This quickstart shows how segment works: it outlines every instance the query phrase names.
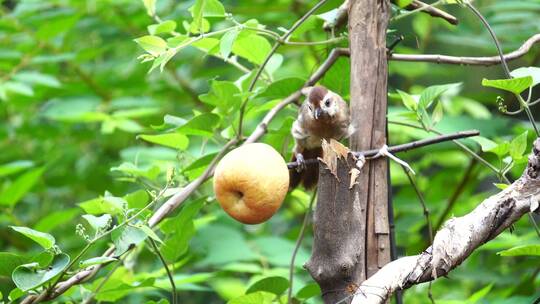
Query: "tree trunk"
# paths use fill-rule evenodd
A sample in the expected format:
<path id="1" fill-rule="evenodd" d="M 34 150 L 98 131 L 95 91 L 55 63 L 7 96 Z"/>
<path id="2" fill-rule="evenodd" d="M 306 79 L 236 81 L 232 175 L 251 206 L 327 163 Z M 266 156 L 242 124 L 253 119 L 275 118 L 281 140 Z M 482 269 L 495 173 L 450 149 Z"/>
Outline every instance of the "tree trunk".
<path id="1" fill-rule="evenodd" d="M 387 161 L 383 158 L 367 162 L 361 170 L 356 169 L 356 160 L 348 150 L 336 143 L 324 144 L 324 160 L 320 162 L 320 171 L 317 206 L 314 215 L 314 242 L 312 255 L 306 266 L 311 275 L 321 288 L 324 303 L 334 303 L 349 297 L 348 303 L 359 284 L 390 261 L 390 231 L 388 219 L 388 182 Z M 390 13 L 390 3 L 385 0 L 352 0 L 349 9 L 349 25 L 351 72 L 351 121 L 357 130 L 350 139 L 351 150 L 358 151 L 381 148 L 386 142 L 387 78 L 386 31 Z"/>

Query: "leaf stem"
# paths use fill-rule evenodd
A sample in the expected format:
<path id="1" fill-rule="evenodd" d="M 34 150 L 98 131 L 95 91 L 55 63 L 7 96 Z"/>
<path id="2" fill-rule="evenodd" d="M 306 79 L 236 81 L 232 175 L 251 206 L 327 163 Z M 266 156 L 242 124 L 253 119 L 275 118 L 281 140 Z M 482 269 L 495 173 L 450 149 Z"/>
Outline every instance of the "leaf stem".
<path id="1" fill-rule="evenodd" d="M 301 25 L 321 6 L 329 0 L 321 0 L 313 7 L 297 21 L 293 25 L 290 29 L 286 32 L 277 40 L 268 54 L 259 67 L 248 88 L 248 92 L 251 93 L 255 87 L 256 83 L 262 74 L 266 66 L 279 47 L 283 44 L 287 42 L 289 38 L 296 29 Z M 239 120 L 238 124 L 237 137 L 239 141 L 242 137 L 243 129 L 243 123 L 246 107 L 249 100 L 249 96 L 247 96 L 242 103 L 240 107 Z"/>
<path id="2" fill-rule="evenodd" d="M 452 140 L 453 143 L 457 145 L 463 150 L 471 155 L 472 157 L 476 159 L 484 165 L 494 172 L 503 179 L 506 183 L 510 183 L 506 176 L 502 175 L 499 169 L 494 166 L 475 152 L 462 143 L 457 140 Z M 418 129 L 423 130 L 429 133 L 431 132 L 442 136 L 442 133 L 434 129 L 429 130 L 429 131 L 419 126 L 405 122 L 393 121 L 388 120 L 388 123 L 392 124 L 405 126 Z"/>
<path id="3" fill-rule="evenodd" d="M 289 284 L 290 284 L 287 295 L 287 303 L 290 304 L 292 300 L 292 295 L 294 275 L 295 260 L 305 234 L 305 230 L 309 219 L 316 196 L 316 188 L 312 195 L 307 209 L 305 213 L 300 231 L 296 241 L 295 247 L 292 254 L 289 269 Z"/>
<path id="4" fill-rule="evenodd" d="M 173 275 L 167 264 L 167 263 L 160 252 L 155 242 L 152 238 L 149 238 L 149 240 L 154 252 L 159 258 L 164 268 L 165 269 L 171 285 L 172 291 L 172 304 L 176 304 L 177 302 L 177 293 Z"/>

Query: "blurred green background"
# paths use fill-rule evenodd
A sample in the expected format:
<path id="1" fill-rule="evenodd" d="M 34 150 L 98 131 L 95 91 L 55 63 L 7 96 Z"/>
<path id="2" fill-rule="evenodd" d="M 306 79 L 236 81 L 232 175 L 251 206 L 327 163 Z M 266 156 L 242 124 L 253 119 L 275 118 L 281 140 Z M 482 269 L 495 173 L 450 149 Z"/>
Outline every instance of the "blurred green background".
<path id="1" fill-rule="evenodd" d="M 153 62 L 140 63 L 139 55 L 148 54 L 133 39 L 152 34 L 165 40 L 172 37 L 173 20 L 176 32 L 196 36 L 200 26 L 218 30 L 246 22 L 281 34 L 317 2 L 309 0 L 222 0 L 223 7 L 232 17 L 204 15 L 199 21 L 189 8 L 201 1 L 156 1 L 155 12 L 166 25 L 156 31 L 156 19 L 147 14 L 152 1 L 117 0 L 79 1 L 75 0 L 3 0 L 0 9 L 0 265 L 0 291 L 6 303 L 18 296 L 11 275 L 17 265 L 38 261 L 44 249 L 8 226 L 25 226 L 54 236 L 58 248 L 45 251 L 65 252 L 73 258 L 85 246 L 84 234 L 93 236 L 92 229 L 81 215 L 111 213 L 115 224 L 148 203 L 166 185 L 168 172 L 174 167 L 173 187 L 181 187 L 198 176 L 235 130 L 231 126 L 237 124 L 240 96 L 246 96 L 246 70 L 256 69 L 274 41 L 258 32 L 240 32 L 231 49 L 241 68 L 223 60 L 223 34 L 183 48 L 162 68 L 149 72 Z M 160 250 L 173 269 L 180 303 L 246 303 L 246 290 L 254 304 L 274 299 L 265 292 L 252 293 L 255 282 L 268 277 L 284 277 L 270 280 L 273 291 L 283 298 L 291 255 L 311 193 L 301 190 L 292 191 L 277 214 L 264 225 L 244 226 L 229 218 L 215 201 L 210 181 L 206 183 L 169 219 L 159 226 Z M 411 120 L 397 90 L 414 95 L 433 85 L 460 83 L 448 87 L 437 101 L 443 114 L 435 129 L 445 133 L 477 128 L 490 144 L 510 142 L 528 130 L 521 138 L 528 143 L 524 158 L 484 152 L 474 140 L 462 141 L 498 169 L 511 167 L 506 177 L 513 181 L 521 175 L 535 135 L 525 115 L 509 116 L 498 111 L 497 96 L 503 97 L 509 109 L 517 109 L 514 95 L 482 86 L 480 80 L 505 78 L 501 67 L 460 66 L 390 61 L 389 66 L 389 120 Z M 513 233 L 507 231 L 478 250 L 455 271 L 433 283 L 432 293 L 436 303 L 531 303 L 538 295 L 538 257 L 504 257 L 496 253 L 518 245 L 540 244 L 529 219 L 525 217 L 516 224 Z M 449 142 L 400 154 L 417 172 L 416 179 L 425 197 L 433 226 L 453 215 L 462 215 L 499 190 L 494 184 L 503 183 L 495 173 Z M 170 286 L 161 262 L 144 239 L 123 261 L 105 266 L 94 279 L 70 290 L 54 301 L 79 303 L 91 294 L 99 302 L 140 303 L 170 299 Z M 491 56 L 497 53 L 488 33 L 470 11 L 457 5 L 441 6 L 461 21 L 457 27 L 419 12 L 390 23 L 388 41 L 401 34 L 405 38 L 396 48 L 395 53 L 436 53 L 460 56 Z M 289 93 L 299 88 L 333 47 L 347 47 L 346 39 L 334 43 L 305 46 L 291 45 L 281 46 L 251 98 L 246 115 L 246 134 L 252 131 L 267 111 Z M 515 49 L 540 30 L 540 1 L 482 0 L 474 3 L 490 22 L 506 53 Z M 422 208 L 401 167 L 391 163 L 391 172 L 398 256 L 418 254 L 430 244 Z M 299 302 L 320 303 L 320 294 L 302 265 L 311 253 L 312 233 L 310 225 L 298 255 L 293 293 Z M 291 104 L 274 119 L 263 139 L 289 159 L 293 141 L 289 131 L 298 109 Z M 342 57 L 320 82 L 348 98 L 349 60 Z M 293 36 L 293 41 L 321 41 L 332 37 L 322 30 L 323 18 L 313 15 Z M 389 144 L 396 144 L 431 136 L 422 130 L 390 124 Z M 540 48 L 534 46 L 528 54 L 510 63 L 511 70 L 540 64 Z M 404 292 L 405 303 L 430 303 L 425 283 Z M 94 244 L 82 259 L 99 256 L 115 240 L 114 234 Z M 342 2 L 331 0 L 315 13 L 331 12 Z M 346 35 L 346 28 L 337 28 L 336 35 Z M 538 117 L 540 112 L 533 106 L 533 114 Z M 532 89 L 533 100 L 540 95 Z"/>

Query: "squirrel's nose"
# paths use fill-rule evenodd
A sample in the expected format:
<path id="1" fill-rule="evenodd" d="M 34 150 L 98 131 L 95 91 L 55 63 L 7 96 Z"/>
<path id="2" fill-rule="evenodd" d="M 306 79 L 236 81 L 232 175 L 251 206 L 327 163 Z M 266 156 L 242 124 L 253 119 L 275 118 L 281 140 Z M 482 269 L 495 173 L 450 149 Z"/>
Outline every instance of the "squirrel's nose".
<path id="1" fill-rule="evenodd" d="M 314 117 L 315 119 L 319 119 L 320 116 L 321 118 L 322 113 L 322 109 L 320 108 L 316 108 L 314 112 Z"/>

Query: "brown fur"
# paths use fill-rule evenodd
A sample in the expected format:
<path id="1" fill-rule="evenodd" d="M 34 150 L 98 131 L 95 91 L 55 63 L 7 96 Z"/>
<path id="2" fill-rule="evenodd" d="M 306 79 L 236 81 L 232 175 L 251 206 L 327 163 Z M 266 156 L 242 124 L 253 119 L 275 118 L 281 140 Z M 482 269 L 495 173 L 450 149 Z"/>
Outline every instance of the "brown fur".
<path id="1" fill-rule="evenodd" d="M 320 106 L 320 103 L 324 97 L 328 92 L 329 91 L 325 88 L 321 86 L 316 86 L 311 89 L 311 90 L 308 97 L 309 101 L 316 107 Z"/>
<path id="2" fill-rule="evenodd" d="M 311 189 L 317 184 L 318 180 L 319 172 L 319 168 L 318 163 L 314 165 L 308 165 L 304 171 L 298 172 L 294 169 L 289 171 L 290 179 L 289 189 L 293 189 L 301 184 L 306 189 Z M 312 159 L 317 159 L 318 157 L 322 157 L 322 148 L 320 147 L 315 149 L 299 151 L 304 157 L 305 160 Z M 296 155 L 293 155 L 291 162 L 296 162 Z"/>

